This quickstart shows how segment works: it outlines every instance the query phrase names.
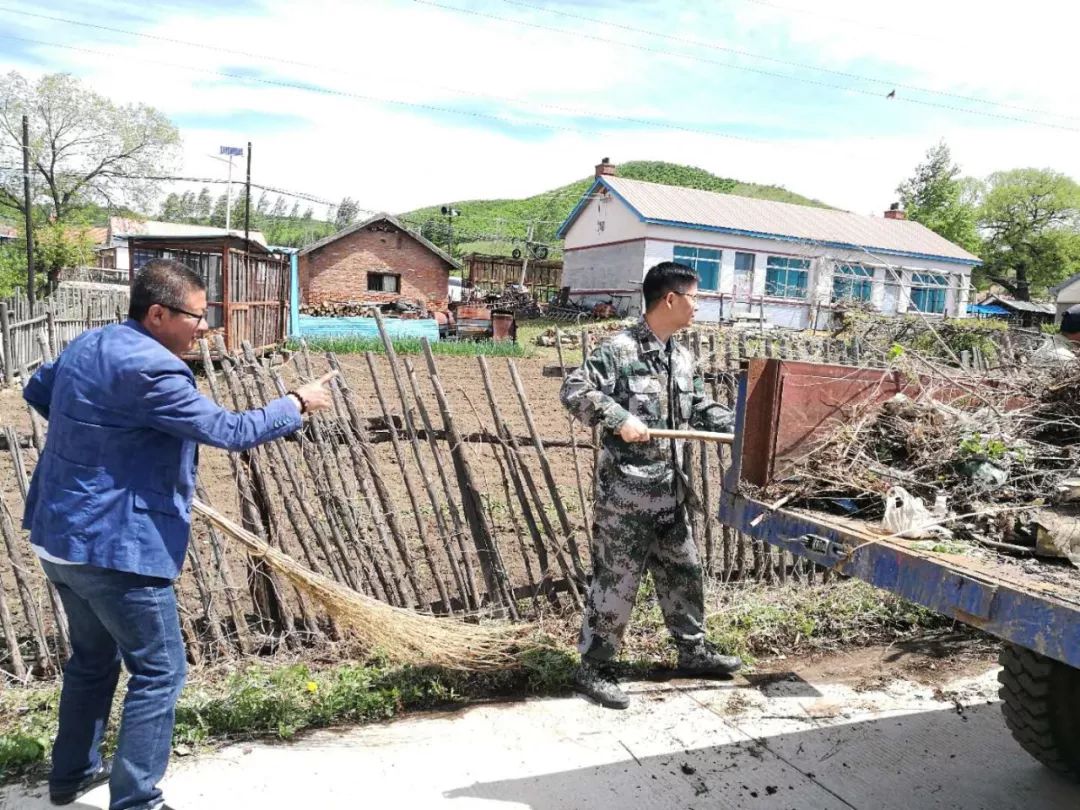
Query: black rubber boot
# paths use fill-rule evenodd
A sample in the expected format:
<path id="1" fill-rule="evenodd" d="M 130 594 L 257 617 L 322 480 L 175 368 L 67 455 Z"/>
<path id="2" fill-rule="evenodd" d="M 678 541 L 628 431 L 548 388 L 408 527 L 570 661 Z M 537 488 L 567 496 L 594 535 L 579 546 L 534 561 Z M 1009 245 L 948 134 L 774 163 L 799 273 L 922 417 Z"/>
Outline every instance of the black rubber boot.
<path id="1" fill-rule="evenodd" d="M 675 642 L 678 649 L 678 669 L 688 674 L 712 676 L 730 676 L 739 670 L 742 665 L 741 659 L 735 656 L 725 655 L 711 642 L 702 640 L 693 642 Z"/>
<path id="2" fill-rule="evenodd" d="M 577 691 L 599 703 L 606 708 L 619 709 L 624 709 L 628 707 L 630 702 L 629 696 L 619 687 L 617 680 L 611 667 L 591 662 L 584 658 L 575 676 L 575 683 Z"/>

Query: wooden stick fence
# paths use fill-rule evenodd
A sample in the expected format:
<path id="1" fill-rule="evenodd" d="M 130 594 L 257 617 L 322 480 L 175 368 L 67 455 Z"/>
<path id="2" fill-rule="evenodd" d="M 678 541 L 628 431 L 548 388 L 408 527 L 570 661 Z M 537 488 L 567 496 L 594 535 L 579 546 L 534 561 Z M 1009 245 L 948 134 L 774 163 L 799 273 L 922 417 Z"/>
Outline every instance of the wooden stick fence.
<path id="1" fill-rule="evenodd" d="M 219 403 L 237 409 L 259 407 L 300 382 L 320 376 L 324 364 L 341 372 L 332 385 L 335 408 L 308 420 L 300 433 L 243 453 L 223 454 L 204 449 L 197 496 L 238 520 L 244 528 L 328 578 L 391 604 L 439 614 L 481 614 L 518 618 L 525 609 L 581 608 L 589 563 L 589 524 L 598 441 L 582 426 L 551 412 L 553 390 L 541 401 L 522 363 L 489 363 L 487 358 L 437 358 L 425 343 L 422 358 L 400 358 L 382 329 L 384 353 L 345 358 L 310 355 L 305 347 L 288 357 L 258 358 L 250 346 L 233 355 L 202 342 L 203 389 Z M 333 621 L 272 572 L 199 519 L 193 527 L 187 565 L 176 585 L 188 655 L 196 664 L 236 656 L 324 646 L 340 637 Z M 43 446 L 45 425 L 36 416 L 6 427 L 0 464 L 18 485 L 0 496 L 0 671 L 15 681 L 54 674 L 66 657 L 69 643 L 61 609 L 17 524 L 29 472 Z M 708 572 L 719 581 L 813 582 L 823 575 L 785 553 L 716 524 L 716 499 L 730 450 L 724 445 L 694 443 L 685 471 L 706 508 L 695 520 Z M 796 358 L 834 359 L 851 356 L 848 347 L 827 341 L 810 344 L 727 331 L 685 337 L 713 396 L 733 404 L 735 373 L 741 361 L 758 351 Z M 64 319 L 41 315 L 26 339 L 46 359 L 65 343 Z"/>

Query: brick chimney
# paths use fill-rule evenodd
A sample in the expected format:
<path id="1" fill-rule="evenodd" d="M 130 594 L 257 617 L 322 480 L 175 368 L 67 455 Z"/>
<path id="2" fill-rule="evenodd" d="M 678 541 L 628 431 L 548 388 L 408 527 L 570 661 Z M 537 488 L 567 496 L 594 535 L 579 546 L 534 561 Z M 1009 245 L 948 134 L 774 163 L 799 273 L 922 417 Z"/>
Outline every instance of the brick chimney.
<path id="1" fill-rule="evenodd" d="M 890 205 L 889 209 L 884 212 L 884 217 L 888 219 L 901 220 L 906 220 L 906 213 L 901 208 L 899 202 L 895 202 Z"/>
<path id="2" fill-rule="evenodd" d="M 611 163 L 608 157 L 604 157 L 599 164 L 595 165 L 595 177 L 598 178 L 602 176 L 617 176 L 617 166 Z"/>

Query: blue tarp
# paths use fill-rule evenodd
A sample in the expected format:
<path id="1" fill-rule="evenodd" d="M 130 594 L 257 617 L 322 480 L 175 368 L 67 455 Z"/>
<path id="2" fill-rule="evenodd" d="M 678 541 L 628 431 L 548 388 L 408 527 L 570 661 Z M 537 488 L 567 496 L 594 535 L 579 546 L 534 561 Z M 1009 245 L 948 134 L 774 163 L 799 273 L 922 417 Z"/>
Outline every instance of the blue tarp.
<path id="1" fill-rule="evenodd" d="M 379 333 L 375 319 L 363 317 L 330 317 L 302 315 L 298 315 L 299 335 L 306 338 L 345 337 L 372 338 L 378 339 Z M 431 343 L 439 340 L 438 322 L 432 318 L 419 319 L 383 318 L 383 322 L 391 339 L 426 337 Z"/>
<path id="2" fill-rule="evenodd" d="M 1011 314 L 1009 310 L 1001 306 L 992 304 L 969 304 L 967 309 L 969 314 L 976 315 L 985 315 L 1008 316 Z"/>

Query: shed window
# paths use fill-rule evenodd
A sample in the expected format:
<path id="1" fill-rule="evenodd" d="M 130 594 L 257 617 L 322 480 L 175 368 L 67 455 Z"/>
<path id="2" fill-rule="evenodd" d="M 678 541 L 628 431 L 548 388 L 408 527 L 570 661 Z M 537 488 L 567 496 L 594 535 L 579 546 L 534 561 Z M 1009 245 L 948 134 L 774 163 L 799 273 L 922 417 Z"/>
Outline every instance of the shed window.
<path id="1" fill-rule="evenodd" d="M 367 273 L 367 289 L 371 292 L 396 293 L 400 291 L 400 275 L 396 274 L 378 273 Z"/>

